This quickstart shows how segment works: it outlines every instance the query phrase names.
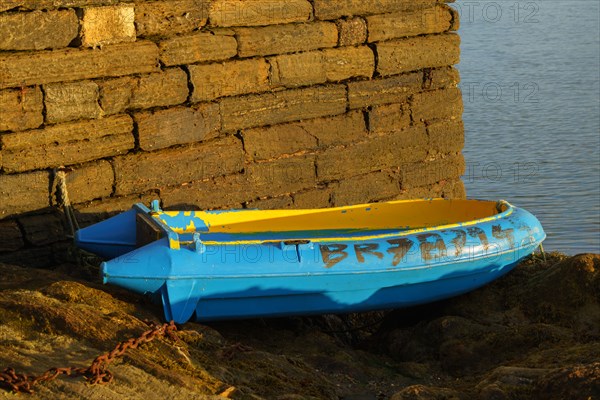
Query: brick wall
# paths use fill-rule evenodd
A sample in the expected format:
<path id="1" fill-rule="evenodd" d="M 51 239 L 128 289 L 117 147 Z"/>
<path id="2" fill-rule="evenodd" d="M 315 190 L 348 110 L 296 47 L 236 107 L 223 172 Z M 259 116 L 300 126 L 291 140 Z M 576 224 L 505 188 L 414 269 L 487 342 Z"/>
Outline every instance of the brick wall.
<path id="1" fill-rule="evenodd" d="M 464 169 L 462 111 L 457 70 L 451 66 L 459 61 L 458 15 L 441 0 L 171 0 L 167 1 L 117 0 L 0 0 L 0 260 L 39 265 L 58 262 L 66 246 L 63 220 L 56 210 L 55 167 L 67 166 L 69 195 L 83 224 L 130 207 L 135 202 L 160 198 L 164 207 L 237 208 L 323 207 L 382 200 L 439 196 L 465 197 L 461 176 Z"/>

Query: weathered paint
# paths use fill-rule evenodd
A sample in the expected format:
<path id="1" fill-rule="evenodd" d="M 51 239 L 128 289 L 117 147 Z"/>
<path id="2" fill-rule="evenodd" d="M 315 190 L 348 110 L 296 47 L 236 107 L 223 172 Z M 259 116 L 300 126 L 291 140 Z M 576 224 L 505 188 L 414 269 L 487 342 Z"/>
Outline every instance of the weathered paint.
<path id="1" fill-rule="evenodd" d="M 232 210 L 228 212 L 213 212 L 195 211 L 188 215 L 182 212 L 159 212 L 154 216 L 177 233 L 192 233 L 196 232 L 217 233 L 255 233 L 256 238 L 250 239 L 212 240 L 208 237 L 203 242 L 208 245 L 248 245 L 282 241 L 280 235 L 271 239 L 268 235 L 277 232 L 300 232 L 305 231 L 310 235 L 313 229 L 330 230 L 332 235 L 324 238 L 311 236 L 301 237 L 295 235 L 294 239 L 306 239 L 317 243 L 344 240 L 348 238 L 345 230 L 362 230 L 364 235 L 352 235 L 354 240 L 368 240 L 383 239 L 429 232 L 441 229 L 469 226 L 506 217 L 512 213 L 512 208 L 508 207 L 501 213 L 495 213 L 497 203 L 488 201 L 430 199 L 419 202 L 408 200 L 389 202 L 366 207 L 363 205 L 325 209 L 299 210 Z M 427 207 L 433 200 L 444 207 Z M 374 233 L 379 230 L 392 230 L 392 232 Z M 476 227 L 469 234 L 479 234 Z M 400 227 L 396 221 L 406 222 Z M 192 229 L 189 221 L 195 222 Z M 458 221 L 462 217 L 471 219 Z M 339 231 L 339 235 L 335 236 L 335 231 Z"/>
<path id="2" fill-rule="evenodd" d="M 318 229 L 377 229 L 396 228 L 398 221 L 403 221 L 403 226 L 422 227 L 458 224 L 467 221 L 478 220 L 487 216 L 497 218 L 496 203 L 487 201 L 430 199 L 417 202 L 409 200 L 394 201 L 370 206 L 360 205 L 334 208 L 299 210 L 261 210 L 193 211 L 189 216 L 182 212 L 172 211 L 157 212 L 156 217 L 166 219 L 172 228 L 184 231 L 187 219 L 202 220 L 204 226 L 212 232 L 234 232 L 293 231 L 314 229 L 318 219 Z M 436 207 L 427 206 L 432 202 L 436 202 Z"/>
<path id="3" fill-rule="evenodd" d="M 183 322 L 195 315 L 198 320 L 243 317 L 353 311 L 418 304 L 459 294 L 485 284 L 510 270 L 518 260 L 531 253 L 545 237 L 539 221 L 528 212 L 505 203 L 437 199 L 420 201 L 400 201 L 321 210 L 293 210 L 221 212 L 164 212 L 135 205 L 135 212 L 147 212 L 154 216 L 153 220 L 166 237 L 123 255 L 144 265 L 143 269 L 119 257 L 103 264 L 103 280 L 142 293 L 158 293 L 163 300 L 166 318 Z M 102 227 L 116 225 L 108 220 L 83 230 L 79 237 L 93 237 L 99 239 L 93 249 L 98 252 L 111 255 L 118 251 L 110 247 L 110 237 L 114 231 Z M 123 223 L 123 229 L 135 230 L 135 218 L 128 217 Z"/>
<path id="4" fill-rule="evenodd" d="M 180 249 L 180 244 L 179 240 L 170 238 L 169 241 L 169 246 L 171 249 L 178 250 Z"/>

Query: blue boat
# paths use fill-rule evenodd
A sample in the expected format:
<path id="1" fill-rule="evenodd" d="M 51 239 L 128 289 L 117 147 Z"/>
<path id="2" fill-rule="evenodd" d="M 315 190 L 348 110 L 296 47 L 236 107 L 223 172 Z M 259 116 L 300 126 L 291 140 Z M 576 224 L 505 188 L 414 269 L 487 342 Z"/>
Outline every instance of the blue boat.
<path id="1" fill-rule="evenodd" d="M 168 211 L 160 210 L 158 200 L 149 207 L 137 203 L 128 211 L 78 231 L 76 237 L 77 246 L 108 259 L 101 266 L 102 281 L 150 296 L 162 301 L 165 319 L 177 322 L 332 313 L 341 313 L 411 306 L 455 296 L 483 286 L 508 272 L 522 259 L 533 252 L 546 237 L 541 224 L 532 214 L 503 201 L 428 199 L 422 200 L 395 201 L 334 208 L 297 210 Z"/>

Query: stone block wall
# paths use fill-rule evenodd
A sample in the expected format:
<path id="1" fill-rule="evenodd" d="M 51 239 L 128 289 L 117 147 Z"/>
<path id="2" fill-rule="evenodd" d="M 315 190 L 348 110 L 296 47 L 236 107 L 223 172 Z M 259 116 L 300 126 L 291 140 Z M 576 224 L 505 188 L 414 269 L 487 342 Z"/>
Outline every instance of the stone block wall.
<path id="1" fill-rule="evenodd" d="M 458 83 L 459 42 L 457 13 L 441 0 L 39 0 L 0 0 L 0 260 L 38 265 L 58 262 L 66 246 L 64 221 L 57 211 L 55 168 L 68 167 L 67 186 L 82 225 L 130 207 L 132 203 L 159 198 L 165 208 L 236 208 L 324 207 L 383 200 L 426 197 L 465 197 L 461 176 L 464 170 L 462 104 Z"/>

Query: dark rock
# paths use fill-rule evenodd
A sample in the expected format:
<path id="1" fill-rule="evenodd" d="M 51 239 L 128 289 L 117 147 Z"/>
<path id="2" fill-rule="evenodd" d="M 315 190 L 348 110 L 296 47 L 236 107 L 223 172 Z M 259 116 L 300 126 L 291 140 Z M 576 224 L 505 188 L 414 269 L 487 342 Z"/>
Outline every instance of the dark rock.
<path id="1" fill-rule="evenodd" d="M 457 298 L 410 309 L 384 312 L 223 322 L 207 325 L 188 323 L 179 327 L 179 342 L 162 339 L 141 346 L 110 367 L 115 376 L 114 383 L 90 389 L 81 378 L 65 378 L 37 386 L 38 397 L 64 399 L 88 397 L 91 389 L 98 398 L 172 398 L 309 399 L 511 399 L 537 398 L 541 399 L 600 398 L 600 301 L 599 254 L 570 257 L 551 255 L 547 263 L 533 257 L 507 276 L 484 288 Z M 9 365 L 27 373 L 40 373 L 51 367 L 74 365 L 86 366 L 98 355 L 112 349 L 119 342 L 138 335 L 147 329 L 144 319 L 161 320 L 163 311 L 142 296 L 73 277 L 93 275 L 81 273 L 81 267 L 66 264 L 61 269 L 71 274 L 0 264 L 0 371 Z M 44 266 L 44 255 L 39 248 L 19 250 L 32 261 Z"/>
<path id="2" fill-rule="evenodd" d="M 462 398 L 457 391 L 447 388 L 431 387 L 420 385 L 412 385 L 394 394 L 391 398 L 391 400 L 459 400 Z"/>
<path id="3" fill-rule="evenodd" d="M 589 364 L 572 366 L 556 370 L 546 375 L 539 380 L 534 391 L 534 398 L 548 400 L 577 399 L 596 399 L 600 398 L 600 362 L 597 362 Z"/>
<path id="4" fill-rule="evenodd" d="M 495 369 L 486 376 L 475 388 L 478 392 L 481 398 L 502 400 L 504 399 L 523 398 L 530 397 L 533 386 L 540 377 L 548 373 L 550 369 L 515 367 L 506 367 L 502 366 Z"/>

